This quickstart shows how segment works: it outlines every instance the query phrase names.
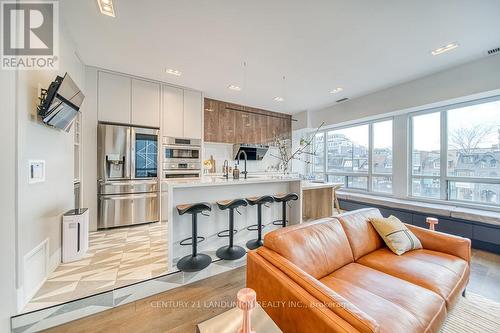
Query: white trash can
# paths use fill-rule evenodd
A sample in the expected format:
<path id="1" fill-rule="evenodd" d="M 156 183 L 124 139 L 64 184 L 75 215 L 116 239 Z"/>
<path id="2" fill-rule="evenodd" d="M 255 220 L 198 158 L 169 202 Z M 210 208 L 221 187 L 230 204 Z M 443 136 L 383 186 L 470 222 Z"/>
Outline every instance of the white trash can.
<path id="1" fill-rule="evenodd" d="M 74 209 L 67 212 L 63 215 L 62 250 L 62 263 L 71 262 L 80 259 L 83 257 L 88 249 L 89 237 L 89 212 L 87 208 L 80 209 Z"/>

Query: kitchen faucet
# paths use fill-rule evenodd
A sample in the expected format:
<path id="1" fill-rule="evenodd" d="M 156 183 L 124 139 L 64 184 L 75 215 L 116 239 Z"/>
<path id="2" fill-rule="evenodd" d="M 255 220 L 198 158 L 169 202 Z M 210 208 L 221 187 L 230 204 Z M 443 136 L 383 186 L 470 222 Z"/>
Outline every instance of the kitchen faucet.
<path id="1" fill-rule="evenodd" d="M 247 179 L 247 155 L 245 151 L 244 150 L 240 150 L 237 156 L 237 160 L 238 160 L 237 164 L 239 165 L 240 161 L 240 156 L 243 152 L 244 156 L 244 160 L 245 162 L 244 167 L 244 171 L 242 172 L 240 172 L 244 174 L 244 179 Z"/>
<path id="2" fill-rule="evenodd" d="M 229 164 L 228 160 L 225 160 L 223 164 L 223 175 L 227 180 L 229 177 Z"/>

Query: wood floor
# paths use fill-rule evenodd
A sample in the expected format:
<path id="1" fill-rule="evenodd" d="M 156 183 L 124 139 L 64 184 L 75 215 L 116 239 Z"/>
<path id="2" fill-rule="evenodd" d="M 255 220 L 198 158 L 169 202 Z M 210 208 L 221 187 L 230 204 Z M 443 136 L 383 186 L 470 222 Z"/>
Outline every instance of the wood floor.
<path id="1" fill-rule="evenodd" d="M 154 332 L 175 333 L 195 332 L 197 324 L 221 313 L 232 307 L 237 291 L 245 286 L 245 266 L 235 270 L 225 273 L 182 287 L 119 307 L 51 329 L 45 332 L 62 332 L 66 333 L 87 332 Z M 471 280 L 468 287 L 469 292 L 478 294 L 500 303 L 500 255 L 477 250 L 473 250 L 471 270 Z"/>
<path id="2" fill-rule="evenodd" d="M 246 266 L 234 270 L 153 296 L 63 325 L 51 329 L 44 332 L 63 332 L 67 333 L 92 332 L 130 332 L 139 333 L 143 332 L 154 333 L 178 333 L 195 332 L 197 324 L 213 317 L 234 307 L 234 301 L 238 290 L 245 287 L 245 278 Z"/>

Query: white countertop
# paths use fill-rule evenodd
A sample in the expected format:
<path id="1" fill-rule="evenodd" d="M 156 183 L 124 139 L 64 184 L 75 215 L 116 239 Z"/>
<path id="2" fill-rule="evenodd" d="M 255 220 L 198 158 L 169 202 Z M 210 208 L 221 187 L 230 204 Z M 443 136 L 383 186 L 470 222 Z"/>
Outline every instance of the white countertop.
<path id="1" fill-rule="evenodd" d="M 327 188 L 332 188 L 338 185 L 343 185 L 343 183 L 322 182 L 307 181 L 303 181 L 302 184 L 302 190 L 311 190 Z"/>
<path id="2" fill-rule="evenodd" d="M 218 176 L 215 177 L 211 176 L 204 176 L 200 179 L 178 180 L 171 180 L 163 182 L 171 188 L 183 188 L 196 187 L 219 186 L 230 186 L 252 184 L 259 184 L 285 182 L 300 181 L 300 179 L 296 177 L 280 176 L 250 176 L 246 179 L 242 176 L 240 179 L 236 180 L 232 178 L 226 179 L 222 177 Z"/>

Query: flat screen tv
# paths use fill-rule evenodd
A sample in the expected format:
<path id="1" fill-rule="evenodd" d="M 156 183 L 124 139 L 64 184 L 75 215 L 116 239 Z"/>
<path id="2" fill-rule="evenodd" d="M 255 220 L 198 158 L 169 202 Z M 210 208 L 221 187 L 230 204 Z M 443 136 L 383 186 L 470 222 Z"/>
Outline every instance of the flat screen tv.
<path id="1" fill-rule="evenodd" d="M 79 88 L 67 73 L 63 77 L 59 76 L 52 82 L 47 90 L 43 90 L 40 104 L 38 107 L 38 114 L 43 122 L 50 126 L 64 130 L 68 132 L 70 129 L 73 121 L 80 111 L 80 107 L 85 97 Z"/>

